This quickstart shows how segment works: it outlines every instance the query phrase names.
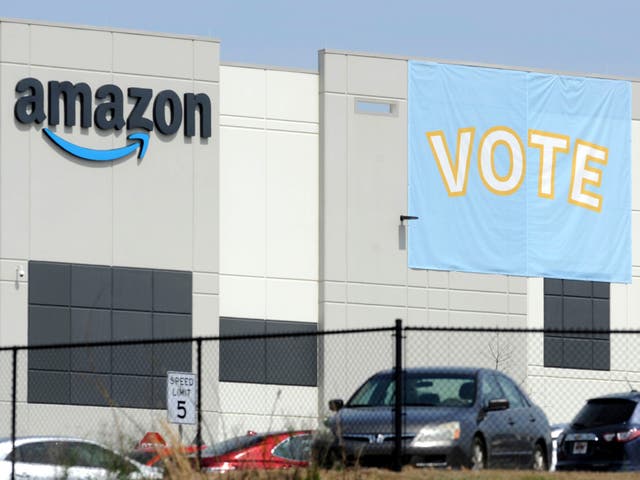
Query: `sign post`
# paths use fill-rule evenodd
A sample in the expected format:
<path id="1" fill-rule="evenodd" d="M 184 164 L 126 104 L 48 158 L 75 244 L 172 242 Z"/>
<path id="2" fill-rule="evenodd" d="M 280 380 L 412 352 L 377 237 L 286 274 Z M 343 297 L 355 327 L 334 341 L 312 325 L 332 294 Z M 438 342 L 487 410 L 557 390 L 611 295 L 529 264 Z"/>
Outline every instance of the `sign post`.
<path id="1" fill-rule="evenodd" d="M 189 424 L 193 425 L 197 423 L 197 390 L 198 386 L 195 374 L 186 372 L 167 372 L 167 417 L 169 423 L 180 424 Z"/>

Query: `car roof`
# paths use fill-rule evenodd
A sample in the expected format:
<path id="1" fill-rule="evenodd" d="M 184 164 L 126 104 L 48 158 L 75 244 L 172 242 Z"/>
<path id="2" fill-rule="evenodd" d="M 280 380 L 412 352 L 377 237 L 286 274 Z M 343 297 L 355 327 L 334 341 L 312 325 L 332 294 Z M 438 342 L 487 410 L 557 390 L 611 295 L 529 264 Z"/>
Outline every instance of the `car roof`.
<path id="1" fill-rule="evenodd" d="M 482 372 L 494 372 L 494 370 L 477 367 L 455 366 L 434 366 L 432 367 L 412 367 L 403 369 L 404 372 L 410 374 L 445 374 L 468 375 L 473 376 Z M 393 375 L 396 370 L 391 369 L 378 372 L 374 375 Z"/>
<path id="2" fill-rule="evenodd" d="M 640 392 L 634 390 L 630 391 L 604 395 L 596 397 L 590 398 L 587 401 L 599 400 L 604 399 L 617 399 L 630 400 L 640 402 Z"/>
<path id="3" fill-rule="evenodd" d="M 78 442 L 88 443 L 98 445 L 102 445 L 95 441 L 78 437 L 60 436 L 26 436 L 24 437 L 15 437 L 15 445 L 18 446 L 30 443 L 48 441 Z M 3 458 L 11 452 L 12 446 L 12 437 L 2 437 L 0 440 L 0 458 Z"/>

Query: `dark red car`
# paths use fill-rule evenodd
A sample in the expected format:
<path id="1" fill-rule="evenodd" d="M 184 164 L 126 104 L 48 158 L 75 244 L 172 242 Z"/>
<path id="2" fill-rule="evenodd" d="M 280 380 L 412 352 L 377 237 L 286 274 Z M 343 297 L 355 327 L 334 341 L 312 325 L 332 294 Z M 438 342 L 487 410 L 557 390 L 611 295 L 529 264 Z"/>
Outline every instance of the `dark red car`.
<path id="1" fill-rule="evenodd" d="M 304 468 L 308 466 L 311 457 L 312 431 L 286 431 L 282 432 L 257 433 L 252 432 L 217 443 L 204 449 L 201 453 L 201 467 L 204 472 L 222 472 L 234 470 L 253 469 L 277 469 Z"/>
<path id="2" fill-rule="evenodd" d="M 201 469 L 206 472 L 222 472 L 246 469 L 278 469 L 303 468 L 308 467 L 311 455 L 312 432 L 307 430 L 260 433 L 250 431 L 246 434 L 216 443 L 210 446 L 201 446 Z M 166 445 L 161 436 L 157 434 L 148 434 L 128 456 L 141 463 L 158 468 L 164 468 L 165 462 L 175 454 L 175 448 Z M 180 446 L 180 453 L 196 463 L 198 447 L 194 445 Z"/>

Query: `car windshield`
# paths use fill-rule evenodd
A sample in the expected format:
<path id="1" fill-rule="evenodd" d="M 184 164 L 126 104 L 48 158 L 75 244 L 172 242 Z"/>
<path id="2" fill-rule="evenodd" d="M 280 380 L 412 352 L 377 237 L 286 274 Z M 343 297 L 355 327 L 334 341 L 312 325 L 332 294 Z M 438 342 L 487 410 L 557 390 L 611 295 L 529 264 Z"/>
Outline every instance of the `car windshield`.
<path id="1" fill-rule="evenodd" d="M 405 375 L 404 386 L 403 404 L 407 406 L 452 406 L 467 407 L 472 405 L 475 399 L 476 385 L 475 377 L 466 374 L 446 373 L 410 372 Z M 395 382 L 391 374 L 373 376 L 360 387 L 348 402 L 346 406 L 353 407 L 392 406 L 395 401 Z"/>
<path id="2" fill-rule="evenodd" d="M 202 451 L 202 456 L 206 457 L 223 455 L 234 451 L 251 447 L 258 444 L 265 438 L 264 435 L 245 435 L 243 436 L 235 437 L 213 444 Z"/>
<path id="3" fill-rule="evenodd" d="M 636 402 L 630 400 L 610 398 L 612 399 L 597 399 L 589 400 L 585 406 L 581 409 L 573 421 L 572 426 L 576 428 L 586 428 L 607 425 L 613 425 L 627 422 L 630 418 L 636 406 Z"/>

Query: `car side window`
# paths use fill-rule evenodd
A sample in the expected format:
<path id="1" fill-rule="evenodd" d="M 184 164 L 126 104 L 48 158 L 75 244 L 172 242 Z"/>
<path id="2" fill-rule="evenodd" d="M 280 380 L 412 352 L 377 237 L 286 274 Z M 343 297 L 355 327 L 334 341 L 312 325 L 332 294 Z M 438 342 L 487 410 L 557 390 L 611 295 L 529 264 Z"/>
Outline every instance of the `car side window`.
<path id="1" fill-rule="evenodd" d="M 305 461 L 309 459 L 311 454 L 311 448 L 312 440 L 311 435 L 295 435 L 297 436 L 292 436 L 279 443 L 273 450 L 273 455 L 285 459 L 297 461 Z"/>
<path id="2" fill-rule="evenodd" d="M 52 442 L 33 442 L 16 447 L 12 453 L 8 456 L 7 461 L 12 459 L 16 462 L 39 464 L 55 464 L 55 448 L 54 450 L 55 444 Z"/>
<path id="3" fill-rule="evenodd" d="M 504 398 L 504 395 L 494 375 L 492 374 L 488 374 L 483 377 L 481 391 L 483 401 L 483 405 L 487 405 L 489 401 Z"/>
<path id="4" fill-rule="evenodd" d="M 507 399 L 511 408 L 519 408 L 526 407 L 527 403 L 520 392 L 516 386 L 511 380 L 504 376 L 498 375 L 497 379 L 499 384 Z"/>

